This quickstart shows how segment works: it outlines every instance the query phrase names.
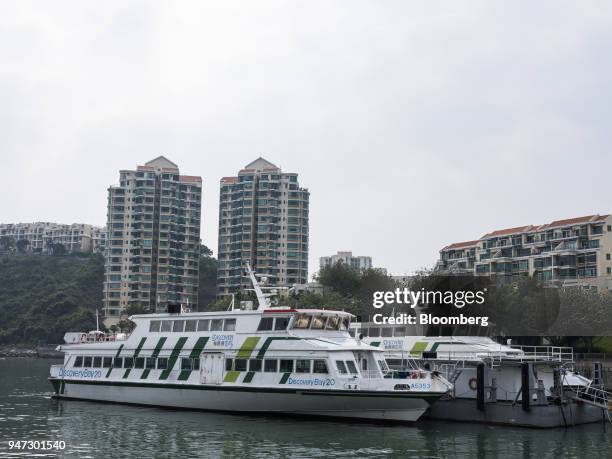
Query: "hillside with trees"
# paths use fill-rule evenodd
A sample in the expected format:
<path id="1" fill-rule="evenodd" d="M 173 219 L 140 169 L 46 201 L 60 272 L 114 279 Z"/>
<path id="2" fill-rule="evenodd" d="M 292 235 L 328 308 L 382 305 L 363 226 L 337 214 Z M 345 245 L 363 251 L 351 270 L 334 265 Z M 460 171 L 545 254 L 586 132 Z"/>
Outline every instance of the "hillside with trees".
<path id="1" fill-rule="evenodd" d="M 33 345 L 62 342 L 63 334 L 69 330 L 95 330 L 95 311 L 102 309 L 102 295 L 104 272 L 104 258 L 98 254 L 68 254 L 59 250 L 52 255 L 34 255 L 17 252 L 0 256 L 0 345 L 14 344 Z M 200 260 L 200 291 L 198 309 L 205 309 L 207 305 L 215 300 L 216 286 L 217 261 L 206 246 L 202 246 Z M 7 249 L 12 247 L 11 241 L 3 241 Z"/>

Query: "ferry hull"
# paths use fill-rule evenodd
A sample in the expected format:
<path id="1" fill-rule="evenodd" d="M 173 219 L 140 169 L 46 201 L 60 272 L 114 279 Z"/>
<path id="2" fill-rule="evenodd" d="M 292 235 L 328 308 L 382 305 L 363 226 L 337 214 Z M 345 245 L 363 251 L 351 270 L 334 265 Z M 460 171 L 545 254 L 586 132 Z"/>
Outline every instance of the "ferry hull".
<path id="1" fill-rule="evenodd" d="M 520 405 L 507 402 L 486 403 L 484 412 L 477 409 L 475 400 L 458 398 L 447 400 L 440 400 L 426 412 L 425 417 L 431 419 L 450 421 L 468 422 L 538 428 L 545 428 L 566 427 L 597 422 L 608 421 L 605 412 L 600 408 L 571 400 L 559 405 L 550 404 L 546 405 L 535 405 L 530 407 L 530 411 L 524 411 Z"/>
<path id="2" fill-rule="evenodd" d="M 103 383 L 50 378 L 56 391 L 56 398 L 76 399 L 93 401 L 144 405 L 183 409 L 194 409 L 231 412 L 320 416 L 371 420 L 413 422 L 419 419 L 425 412 L 443 394 L 431 393 L 424 394 L 412 393 L 405 394 L 371 391 L 344 391 L 301 389 L 249 388 L 230 388 L 222 386 L 202 385 L 128 383 L 107 381 Z"/>

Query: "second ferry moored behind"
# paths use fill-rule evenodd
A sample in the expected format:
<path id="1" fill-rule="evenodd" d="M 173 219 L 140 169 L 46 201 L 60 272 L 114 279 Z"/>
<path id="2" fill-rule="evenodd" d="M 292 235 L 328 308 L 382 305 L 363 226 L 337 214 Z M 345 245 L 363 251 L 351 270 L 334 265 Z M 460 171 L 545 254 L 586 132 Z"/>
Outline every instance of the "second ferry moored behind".
<path id="1" fill-rule="evenodd" d="M 430 405 L 446 393 L 453 386 L 440 375 L 418 368 L 401 376 L 388 368 L 382 351 L 350 336 L 348 330 L 352 315 L 342 311 L 272 307 L 249 269 L 259 305 L 258 309 L 221 312 L 150 314 L 130 316 L 136 327 L 129 336 L 106 336 L 99 333 L 66 333 L 65 343 L 57 348 L 65 353 L 64 364 L 52 366 L 50 378 L 58 398 L 139 404 L 166 407 L 241 412 L 278 413 L 401 421 L 416 421 Z"/>

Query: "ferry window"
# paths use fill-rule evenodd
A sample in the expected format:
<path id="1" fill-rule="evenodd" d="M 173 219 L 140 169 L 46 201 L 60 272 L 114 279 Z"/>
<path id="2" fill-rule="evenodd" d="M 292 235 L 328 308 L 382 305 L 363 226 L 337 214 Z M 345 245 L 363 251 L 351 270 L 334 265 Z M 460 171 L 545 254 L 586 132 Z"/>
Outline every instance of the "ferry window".
<path id="1" fill-rule="evenodd" d="M 313 363 L 313 373 L 317 373 L 326 374 L 328 373 L 327 365 L 325 360 L 314 360 Z"/>
<path id="2" fill-rule="evenodd" d="M 231 359 L 226 359 L 225 362 L 225 370 L 228 371 L 232 371 L 233 365 L 233 360 Z"/>
<path id="3" fill-rule="evenodd" d="M 92 357 L 83 357 L 83 367 L 91 367 L 92 365 Z"/>
<path id="4" fill-rule="evenodd" d="M 250 359 L 249 362 L 249 371 L 258 372 L 260 372 L 262 368 L 262 360 L 260 359 Z"/>
<path id="5" fill-rule="evenodd" d="M 142 357 L 138 357 L 134 359 L 134 368 L 139 369 L 145 368 L 144 367 L 144 358 Z"/>
<path id="6" fill-rule="evenodd" d="M 223 319 L 213 319 L 211 322 L 211 326 L 210 330 L 213 331 L 222 331 Z"/>
<path id="7" fill-rule="evenodd" d="M 199 320 L 198 322 L 197 331 L 208 331 L 209 329 L 209 322 L 211 322 L 207 319 L 203 320 Z"/>
<path id="8" fill-rule="evenodd" d="M 182 358 L 181 361 L 181 370 L 192 370 L 192 359 L 188 358 Z"/>
<path id="9" fill-rule="evenodd" d="M 94 357 L 93 360 L 93 367 L 96 368 L 100 368 L 102 365 L 102 357 Z"/>
<path id="10" fill-rule="evenodd" d="M 310 325 L 310 322 L 312 318 L 312 316 L 301 314 L 296 317 L 293 324 L 293 328 L 298 329 L 308 329 Z"/>
<path id="11" fill-rule="evenodd" d="M 113 359 L 113 367 L 116 368 L 122 368 L 123 364 L 123 358 L 119 357 L 117 357 Z"/>
<path id="12" fill-rule="evenodd" d="M 296 373 L 310 373 L 310 360 L 296 360 Z"/>
<path id="13" fill-rule="evenodd" d="M 75 359 L 74 365 L 72 366 L 77 367 L 82 367 L 83 365 L 83 357 L 81 356 L 77 356 Z"/>
<path id="14" fill-rule="evenodd" d="M 380 337 L 380 328 L 369 328 L 368 331 L 368 336 L 371 337 Z"/>
<path id="15" fill-rule="evenodd" d="M 345 365 L 343 361 L 336 361 L 336 366 L 340 374 L 347 374 L 347 370 Z"/>
<path id="16" fill-rule="evenodd" d="M 199 370 L 200 366 L 200 362 L 199 358 L 192 359 L 193 361 L 193 370 Z"/>
<path id="17" fill-rule="evenodd" d="M 236 319 L 225 319 L 224 324 L 223 330 L 226 331 L 235 331 L 236 321 Z"/>
<path id="18" fill-rule="evenodd" d="M 394 336 L 406 336 L 406 327 L 398 327 L 394 329 Z"/>
<path id="19" fill-rule="evenodd" d="M 155 369 L 156 359 L 152 357 L 147 357 L 146 360 L 146 369 Z"/>
<path id="20" fill-rule="evenodd" d="M 361 362 L 362 362 L 362 369 L 363 371 L 367 371 L 368 367 L 368 364 L 367 359 L 364 358 Z"/>
<path id="21" fill-rule="evenodd" d="M 278 361 L 275 359 L 265 359 L 264 362 L 264 372 L 277 372 L 278 370 Z"/>
<path id="22" fill-rule="evenodd" d="M 160 325 L 161 325 L 160 321 L 156 320 L 154 320 L 150 322 L 150 332 L 159 332 L 160 330 Z"/>
<path id="23" fill-rule="evenodd" d="M 157 369 L 163 369 L 161 370 L 167 369 L 168 365 L 168 358 L 158 358 L 157 361 Z"/>
<path id="24" fill-rule="evenodd" d="M 326 317 L 324 316 L 317 316 L 313 317 L 311 328 L 314 329 L 322 329 L 325 327 Z"/>
<path id="25" fill-rule="evenodd" d="M 185 332 L 195 332 L 197 328 L 197 320 L 187 320 L 185 324 Z"/>
<path id="26" fill-rule="evenodd" d="M 386 328 L 382 328 L 382 331 L 381 336 L 384 337 L 391 337 L 393 332 L 393 329 L 389 327 L 384 327 Z"/>
<path id="27" fill-rule="evenodd" d="M 110 368 L 112 365 L 112 357 L 104 357 L 103 360 L 103 365 L 102 363 L 103 368 Z"/>
<path id="28" fill-rule="evenodd" d="M 340 317 L 329 317 L 326 326 L 326 330 L 335 330 L 339 328 L 340 321 Z"/>
<path id="29" fill-rule="evenodd" d="M 261 319 L 257 330 L 259 331 L 263 331 L 272 330 L 273 328 L 273 321 L 274 319 L 270 317 L 266 317 Z"/>
<path id="30" fill-rule="evenodd" d="M 163 320 L 161 326 L 161 331 L 164 332 L 170 332 L 172 329 L 172 321 L 167 320 Z"/>
<path id="31" fill-rule="evenodd" d="M 133 366 L 133 358 L 131 357 L 125 357 L 124 360 L 124 364 L 123 368 L 132 368 Z"/>
<path id="32" fill-rule="evenodd" d="M 280 360 L 280 372 L 287 372 L 292 373 L 293 371 L 293 365 L 294 361 L 292 360 Z"/>
<path id="33" fill-rule="evenodd" d="M 346 364 L 350 373 L 353 374 L 358 374 L 358 371 L 354 362 L 355 361 L 349 360 L 351 361 L 346 361 Z"/>
<path id="34" fill-rule="evenodd" d="M 183 320 L 176 320 L 174 321 L 173 322 L 173 332 L 183 332 L 184 330 L 185 321 Z"/>
<path id="35" fill-rule="evenodd" d="M 289 317 L 278 317 L 275 319 L 274 330 L 278 331 L 281 330 L 286 330 L 289 322 Z"/>
<path id="36" fill-rule="evenodd" d="M 247 367 L 247 360 L 245 359 L 235 359 L 234 363 L 235 365 L 235 371 L 246 371 Z"/>
<path id="37" fill-rule="evenodd" d="M 350 319 L 345 317 L 341 320 L 339 329 L 342 331 L 345 331 L 349 329 L 350 321 Z"/>

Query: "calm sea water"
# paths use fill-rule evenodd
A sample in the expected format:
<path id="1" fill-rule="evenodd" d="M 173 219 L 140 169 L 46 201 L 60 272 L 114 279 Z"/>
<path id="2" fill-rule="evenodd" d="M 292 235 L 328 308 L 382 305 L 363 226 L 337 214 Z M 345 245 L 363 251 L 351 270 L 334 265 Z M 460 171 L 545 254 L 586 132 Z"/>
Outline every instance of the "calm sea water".
<path id="1" fill-rule="evenodd" d="M 262 417 L 179 411 L 75 401 L 59 401 L 51 399 L 51 386 L 47 380 L 49 366 L 57 362 L 41 359 L 0 359 L 0 457 L 35 456 L 33 451 L 8 450 L 8 440 L 64 440 L 67 448 L 60 453 L 49 451 L 37 451 L 37 456 L 98 457 L 247 457 L 261 458 L 360 457 L 366 458 L 393 457 L 557 458 L 566 457 L 612 457 L 612 426 L 590 425 L 570 429 L 538 430 L 486 426 L 474 424 L 421 421 L 412 425 L 385 425 L 314 420 L 295 417 Z"/>

